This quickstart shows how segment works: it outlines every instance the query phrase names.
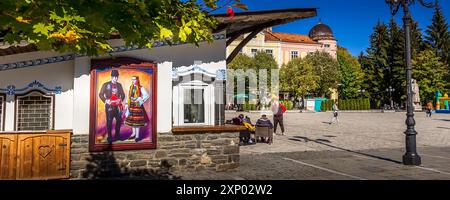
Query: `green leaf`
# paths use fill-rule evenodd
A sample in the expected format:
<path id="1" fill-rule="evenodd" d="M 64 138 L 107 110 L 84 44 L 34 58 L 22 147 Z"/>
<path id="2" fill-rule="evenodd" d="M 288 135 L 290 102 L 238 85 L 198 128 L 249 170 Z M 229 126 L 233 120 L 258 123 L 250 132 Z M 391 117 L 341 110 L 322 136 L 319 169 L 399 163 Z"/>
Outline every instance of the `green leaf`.
<path id="1" fill-rule="evenodd" d="M 180 38 L 181 42 L 185 42 L 187 38 L 187 36 L 184 30 L 182 28 L 179 32 L 178 37 Z"/>
<path id="2" fill-rule="evenodd" d="M 33 32 L 38 34 L 42 34 L 46 36 L 48 36 L 50 32 L 54 30 L 54 25 L 46 25 L 42 23 L 39 23 L 33 26 Z"/>
<path id="3" fill-rule="evenodd" d="M 160 27 L 160 39 L 166 39 L 172 37 L 173 35 L 172 31 L 166 28 L 162 27 Z"/>

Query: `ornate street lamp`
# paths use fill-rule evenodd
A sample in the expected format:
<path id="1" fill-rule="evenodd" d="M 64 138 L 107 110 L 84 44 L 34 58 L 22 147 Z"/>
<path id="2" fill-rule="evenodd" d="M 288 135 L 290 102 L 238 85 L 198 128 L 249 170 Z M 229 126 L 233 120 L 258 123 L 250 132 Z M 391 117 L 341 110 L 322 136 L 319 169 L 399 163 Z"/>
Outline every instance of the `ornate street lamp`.
<path id="1" fill-rule="evenodd" d="M 421 157 L 417 154 L 416 147 L 416 137 L 417 133 L 414 128 L 415 124 L 413 109 L 412 88 L 412 73 L 411 50 L 411 27 L 410 27 L 412 19 L 411 15 L 409 11 L 409 5 L 413 4 L 417 2 L 426 7 L 430 8 L 434 6 L 432 3 L 428 3 L 423 0 L 385 0 L 390 7 L 392 15 L 395 15 L 402 6 L 404 13 L 403 21 L 404 23 L 406 50 L 405 52 L 406 62 L 407 86 L 407 117 L 406 122 L 407 128 L 405 132 L 406 136 L 406 152 L 403 158 L 403 165 L 421 165 Z"/>
<path id="2" fill-rule="evenodd" d="M 364 93 L 365 95 L 366 90 L 362 89 L 358 90 L 359 94 L 360 92 L 360 97 L 363 98 Z"/>
<path id="3" fill-rule="evenodd" d="M 390 104 L 390 108 L 393 109 L 393 106 L 392 93 L 393 92 L 396 90 L 391 87 L 393 86 L 389 86 L 389 88 L 385 90 L 387 91 L 385 92 L 389 92 Z"/>

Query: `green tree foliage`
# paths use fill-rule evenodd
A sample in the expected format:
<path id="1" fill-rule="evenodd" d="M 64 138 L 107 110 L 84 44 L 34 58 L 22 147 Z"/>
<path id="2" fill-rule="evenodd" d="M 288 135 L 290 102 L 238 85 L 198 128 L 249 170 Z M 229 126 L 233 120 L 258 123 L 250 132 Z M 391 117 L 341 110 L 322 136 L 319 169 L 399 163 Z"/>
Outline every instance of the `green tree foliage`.
<path id="1" fill-rule="evenodd" d="M 367 55 L 360 54 L 359 60 L 365 75 L 363 87 L 369 93 L 374 106 L 389 102 L 389 94 L 386 90 L 391 86 L 394 90 L 392 95 L 394 102 L 404 102 L 406 99 L 406 72 L 405 49 L 405 31 L 396 22 L 392 17 L 388 25 L 386 25 L 380 22 L 374 27 L 374 32 L 370 38 L 370 46 L 367 50 Z M 411 27 L 411 41 L 412 59 L 416 58 L 419 52 L 425 49 L 425 44 L 423 41 L 422 31 L 419 27 L 418 23 L 413 20 L 410 25 Z"/>
<path id="2" fill-rule="evenodd" d="M 383 23 L 379 22 L 374 28 L 374 33 L 370 37 L 370 46 L 367 50 L 367 56 L 360 57 L 360 59 L 365 76 L 365 82 L 366 90 L 370 95 L 371 100 L 374 102 L 374 105 L 380 104 L 383 99 L 383 91 L 385 90 L 386 82 L 385 78 L 386 72 L 384 71 L 388 69 L 388 56 L 389 38 L 388 27 Z"/>
<path id="3" fill-rule="evenodd" d="M 405 39 L 403 31 L 392 17 L 389 26 L 389 34 L 388 57 L 388 69 L 385 74 L 386 80 L 384 88 L 389 88 L 390 85 L 396 91 L 392 92 L 393 99 L 395 102 L 399 102 L 407 97 L 405 96 L 406 86 L 406 74 L 405 65 L 406 65 L 404 57 L 405 55 Z"/>
<path id="4" fill-rule="evenodd" d="M 341 85 L 339 89 L 340 98 L 349 99 L 356 98 L 360 96 L 360 92 L 364 76 L 360 65 L 357 59 L 350 54 L 346 48 L 338 47 L 337 55 L 337 59 L 339 64 L 339 69 L 341 76 L 340 81 Z"/>
<path id="5" fill-rule="evenodd" d="M 296 97 L 304 97 L 306 94 L 314 92 L 318 85 L 317 83 L 319 78 L 314 72 L 313 66 L 304 59 L 298 58 L 292 60 L 287 64 L 282 66 L 280 72 L 280 83 L 282 91 L 289 91 L 294 93 Z"/>
<path id="6" fill-rule="evenodd" d="M 432 24 L 428 26 L 426 31 L 425 31 L 427 35 L 425 37 L 426 41 L 431 47 L 439 57 L 441 57 L 443 62 L 450 68 L 450 36 L 449 25 L 443 13 L 442 9 L 437 2 L 434 15 L 432 19 Z"/>
<path id="7" fill-rule="evenodd" d="M 270 71 L 270 70 L 274 69 L 278 69 L 278 65 L 273 56 L 263 51 L 259 51 L 255 54 L 254 59 L 254 64 L 256 68 L 256 70 L 260 70 L 265 69 Z"/>
<path id="8" fill-rule="evenodd" d="M 244 54 L 238 54 L 233 61 L 228 64 L 229 69 L 233 69 L 235 70 L 232 75 L 236 78 L 235 81 L 235 94 L 237 91 L 237 79 L 245 80 L 245 93 L 256 92 L 256 88 L 250 88 L 251 85 L 258 86 L 260 79 L 260 70 L 267 70 L 266 86 L 268 90 L 271 86 L 271 69 L 278 69 L 278 65 L 273 56 L 265 52 L 260 51 L 256 53 L 254 57 L 250 57 Z M 256 77 L 256 79 L 250 78 L 251 77 Z"/>
<path id="9" fill-rule="evenodd" d="M 247 70 L 245 69 L 250 69 L 254 67 L 254 60 L 250 57 L 244 54 L 240 53 L 234 58 L 232 62 L 231 62 L 226 66 L 230 69 L 236 69 L 234 70 L 240 69 Z"/>
<path id="10" fill-rule="evenodd" d="M 257 74 L 258 82 L 259 84 L 260 76 L 260 71 L 262 70 L 266 70 L 267 72 L 267 86 L 269 87 L 271 84 L 271 75 L 272 75 L 271 71 L 274 69 L 279 69 L 278 63 L 277 63 L 272 55 L 267 53 L 263 51 L 258 51 L 253 58 L 253 62 L 254 68 Z"/>
<path id="11" fill-rule="evenodd" d="M 330 89 L 337 88 L 340 80 L 339 64 L 329 53 L 316 51 L 316 52 L 309 54 L 305 57 L 306 62 L 312 65 L 314 70 L 314 74 L 318 77 L 317 85 L 318 84 L 317 88 L 314 93 L 317 96 L 325 97 L 331 93 Z"/>
<path id="12" fill-rule="evenodd" d="M 417 81 L 420 91 L 421 100 L 424 104 L 429 101 L 433 101 L 434 93 L 437 91 L 444 91 L 445 87 L 448 85 L 445 79 L 448 75 L 445 64 L 440 61 L 441 58 L 437 56 L 433 50 L 425 50 L 419 53 L 419 54 L 413 63 L 414 65 L 413 72 L 413 76 Z"/>
<path id="13" fill-rule="evenodd" d="M 220 1 L 214 0 L 187 1 L 183 0 L 130 0 L 126 1 L 104 0 L 79 0 L 73 1 L 53 0 L 0 0 L 0 31 L 6 31 L 5 40 L 10 43 L 25 41 L 35 44 L 41 50 L 49 50 L 68 51 L 90 55 L 98 55 L 112 48 L 107 42 L 111 34 L 118 34 L 129 45 L 136 45 L 142 47 L 150 47 L 156 40 L 163 40 L 171 44 L 181 42 L 185 42 L 197 44 L 201 41 L 213 41 L 211 29 L 217 26 L 218 21 L 207 13 L 225 5 L 219 5 Z M 226 4 L 236 3 L 235 7 L 246 8 L 237 0 L 222 2 Z"/>

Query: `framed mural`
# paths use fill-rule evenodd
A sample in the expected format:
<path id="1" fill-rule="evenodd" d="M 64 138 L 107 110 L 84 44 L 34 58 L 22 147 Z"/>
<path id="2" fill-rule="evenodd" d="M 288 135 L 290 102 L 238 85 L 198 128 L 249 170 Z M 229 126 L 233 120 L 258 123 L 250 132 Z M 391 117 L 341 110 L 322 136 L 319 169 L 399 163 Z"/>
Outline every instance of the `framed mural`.
<path id="1" fill-rule="evenodd" d="M 118 57 L 114 59 L 96 60 L 92 60 L 91 67 L 91 90 L 90 99 L 91 103 L 90 114 L 90 138 L 89 147 L 90 151 L 132 150 L 145 149 L 152 149 L 156 148 L 156 128 L 157 122 L 156 116 L 157 73 L 157 67 L 155 63 L 131 58 Z"/>

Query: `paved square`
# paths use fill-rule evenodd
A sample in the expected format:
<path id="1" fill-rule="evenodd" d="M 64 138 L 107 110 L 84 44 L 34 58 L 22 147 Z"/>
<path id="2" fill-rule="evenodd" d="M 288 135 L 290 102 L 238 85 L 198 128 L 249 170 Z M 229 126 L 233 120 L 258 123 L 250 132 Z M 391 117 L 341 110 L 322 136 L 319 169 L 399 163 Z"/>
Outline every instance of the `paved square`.
<path id="1" fill-rule="evenodd" d="M 424 113 L 415 113 L 416 124 L 418 152 L 422 159 L 422 167 L 410 167 L 402 165 L 402 157 L 404 153 L 405 137 L 403 133 L 406 128 L 405 121 L 407 113 L 402 112 L 398 113 L 341 113 L 340 124 L 329 125 L 332 113 L 285 113 L 285 127 L 287 131 L 287 136 L 275 136 L 273 146 L 262 143 L 256 145 L 242 146 L 240 150 L 240 168 L 234 171 L 223 173 L 204 172 L 194 173 L 183 173 L 179 174 L 184 179 L 214 179 L 285 180 L 332 180 L 336 179 L 363 180 L 376 180 L 443 179 L 450 179 L 450 115 L 437 114 L 430 118 L 426 118 Z M 254 123 L 261 114 L 257 113 L 243 113 L 251 118 Z M 227 120 L 241 113 L 227 113 Z"/>

